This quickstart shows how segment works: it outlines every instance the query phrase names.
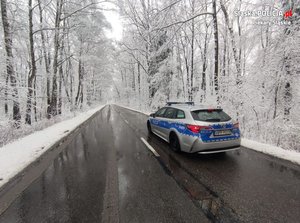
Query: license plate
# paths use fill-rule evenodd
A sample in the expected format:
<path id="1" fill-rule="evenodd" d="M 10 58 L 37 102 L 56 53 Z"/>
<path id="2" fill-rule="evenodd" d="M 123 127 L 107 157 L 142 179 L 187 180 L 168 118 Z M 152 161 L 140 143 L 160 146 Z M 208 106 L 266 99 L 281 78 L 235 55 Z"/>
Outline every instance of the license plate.
<path id="1" fill-rule="evenodd" d="M 232 131 L 231 133 L 231 130 L 218 130 L 220 131 L 215 131 L 214 134 L 216 136 L 222 136 L 227 135 L 231 135 Z"/>

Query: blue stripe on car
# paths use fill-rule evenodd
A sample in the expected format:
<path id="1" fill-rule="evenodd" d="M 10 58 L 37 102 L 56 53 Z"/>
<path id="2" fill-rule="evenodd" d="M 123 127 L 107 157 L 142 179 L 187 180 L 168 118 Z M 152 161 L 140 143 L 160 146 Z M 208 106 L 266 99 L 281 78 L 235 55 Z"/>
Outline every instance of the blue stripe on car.
<path id="1" fill-rule="evenodd" d="M 232 123 L 223 124 L 223 125 L 219 124 L 211 125 L 212 129 L 212 130 L 201 130 L 200 133 L 195 133 L 186 128 L 186 124 L 178 122 L 172 122 L 161 120 L 154 119 L 150 119 L 151 124 L 154 125 L 158 126 L 162 128 L 170 129 L 173 128 L 177 130 L 180 134 L 196 137 L 200 137 L 203 142 L 216 142 L 232 140 L 241 138 L 240 137 L 240 132 L 238 128 L 234 128 Z M 220 130 L 221 129 L 231 129 L 233 134 L 229 136 L 225 136 L 221 137 L 222 136 L 215 137 L 211 137 L 213 134 L 213 130 Z"/>

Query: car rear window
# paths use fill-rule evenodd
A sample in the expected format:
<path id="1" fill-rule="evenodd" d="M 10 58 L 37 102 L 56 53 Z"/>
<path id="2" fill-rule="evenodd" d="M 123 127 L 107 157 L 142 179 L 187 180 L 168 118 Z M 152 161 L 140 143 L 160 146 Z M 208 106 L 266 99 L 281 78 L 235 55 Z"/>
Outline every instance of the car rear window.
<path id="1" fill-rule="evenodd" d="M 230 116 L 226 114 L 223 110 L 219 109 L 215 109 L 211 110 L 207 109 L 209 110 L 202 110 L 192 111 L 191 113 L 194 119 L 194 120 L 198 121 L 213 122 L 223 122 L 228 121 L 232 118 Z"/>
<path id="2" fill-rule="evenodd" d="M 180 110 L 177 110 L 176 118 L 179 119 L 184 119 L 185 118 L 185 114 L 184 111 Z"/>

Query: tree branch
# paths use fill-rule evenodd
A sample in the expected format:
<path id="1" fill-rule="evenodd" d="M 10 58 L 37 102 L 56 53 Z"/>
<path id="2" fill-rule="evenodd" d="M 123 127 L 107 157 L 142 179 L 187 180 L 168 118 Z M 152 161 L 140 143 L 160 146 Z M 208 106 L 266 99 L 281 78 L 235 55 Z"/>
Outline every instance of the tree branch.
<path id="1" fill-rule="evenodd" d="M 175 25 L 182 24 L 186 23 L 200 16 L 205 15 L 213 15 L 213 13 L 209 12 L 203 12 L 205 13 L 200 13 L 186 20 L 182 21 L 178 21 L 174 23 L 167 25 L 163 27 L 157 28 L 152 31 L 155 31 L 165 29 Z"/>

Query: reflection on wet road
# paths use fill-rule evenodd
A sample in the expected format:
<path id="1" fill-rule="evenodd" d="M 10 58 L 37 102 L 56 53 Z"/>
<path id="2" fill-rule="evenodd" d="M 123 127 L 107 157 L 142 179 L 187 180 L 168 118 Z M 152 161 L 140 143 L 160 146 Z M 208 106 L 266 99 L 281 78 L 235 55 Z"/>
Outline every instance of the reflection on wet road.
<path id="1" fill-rule="evenodd" d="M 213 221 L 230 222 L 297 222 L 300 217 L 300 170 L 299 166 L 244 148 L 240 150 L 232 152 L 228 152 L 224 155 L 217 154 L 213 155 L 177 154 L 169 149 L 167 143 L 155 136 L 149 137 L 145 123 L 147 118 L 145 115 L 119 107 L 115 107 L 122 117 L 127 119 L 135 133 L 144 137 L 148 137 L 148 141 L 158 152 L 163 163 L 175 179 L 192 197 L 196 205 L 202 209 Z"/>
<path id="2" fill-rule="evenodd" d="M 195 206 L 193 202 L 188 196 L 176 183 L 173 178 L 165 173 L 159 164 L 121 118 L 118 113 L 108 105 L 88 126 L 77 135 L 74 139 L 54 161 L 44 173 L 24 191 L 0 217 L 0 223 L 25 222 L 35 223 L 48 222 L 131 222 L 135 223 L 146 222 L 209 222 L 204 213 Z"/>
<path id="3" fill-rule="evenodd" d="M 146 127 L 146 116 L 117 106 L 112 105 L 104 108 L 73 140 L 53 162 L 42 175 L 31 184 L 12 204 L 0 217 L 0 222 L 39 222 L 172 222 L 297 222 L 300 218 L 300 171 L 298 166 L 246 149 L 228 153 L 224 155 L 195 155 L 171 152 L 166 143 L 154 136 L 149 136 Z M 142 136 L 159 154 L 158 159 L 149 151 L 140 139 Z"/>

